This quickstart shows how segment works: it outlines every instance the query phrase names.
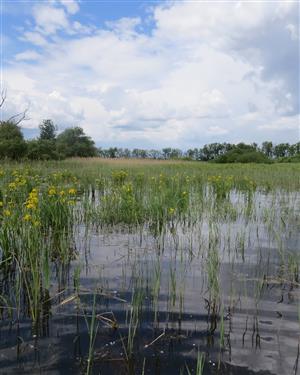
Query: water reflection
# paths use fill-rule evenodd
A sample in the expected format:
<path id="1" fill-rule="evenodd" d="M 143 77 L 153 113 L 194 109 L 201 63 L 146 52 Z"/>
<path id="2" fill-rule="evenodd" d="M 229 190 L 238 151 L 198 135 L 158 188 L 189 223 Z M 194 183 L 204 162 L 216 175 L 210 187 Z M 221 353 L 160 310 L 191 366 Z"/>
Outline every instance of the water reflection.
<path id="1" fill-rule="evenodd" d="M 94 345 L 94 373 L 109 374 L 133 373 L 138 374 L 178 374 L 192 372 L 199 352 L 206 353 L 204 374 L 296 374 L 298 368 L 299 346 L 299 322 L 298 318 L 299 290 L 298 273 L 292 255 L 299 256 L 299 221 L 287 222 L 283 218 L 270 222 L 264 215 L 264 208 L 270 204 L 268 196 L 259 195 L 254 199 L 257 215 L 241 213 L 244 207 L 237 196 L 233 194 L 230 201 L 240 213 L 234 215 L 231 221 L 221 219 L 216 224 L 204 217 L 190 225 L 186 223 L 171 223 L 166 230 L 155 236 L 147 226 L 129 231 L 121 227 L 112 230 L 78 227 L 76 245 L 79 257 L 71 266 L 63 269 L 58 267 L 49 290 L 43 288 L 39 323 L 33 335 L 31 322 L 21 317 L 12 324 L 8 324 L 6 320 L 1 321 L 0 330 L 1 337 L 0 356 L 1 374 L 23 373 L 80 374 L 85 368 L 89 342 L 86 323 L 91 320 L 93 296 L 96 292 L 96 312 L 100 326 Z M 139 292 L 140 302 L 132 351 L 129 357 L 125 343 L 128 338 L 134 294 Z M 81 268 L 80 285 L 75 299 L 73 273 L 77 266 Z M 284 225 L 284 236 L 275 235 L 279 225 Z"/>

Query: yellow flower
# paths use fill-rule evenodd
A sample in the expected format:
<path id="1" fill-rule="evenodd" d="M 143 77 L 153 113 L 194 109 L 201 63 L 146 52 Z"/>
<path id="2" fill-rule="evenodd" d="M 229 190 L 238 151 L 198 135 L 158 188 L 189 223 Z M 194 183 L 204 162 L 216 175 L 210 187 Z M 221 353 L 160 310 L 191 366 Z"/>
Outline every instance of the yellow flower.
<path id="1" fill-rule="evenodd" d="M 76 190 L 74 188 L 70 188 L 68 191 L 69 194 L 71 195 L 75 195 L 76 194 Z"/>
<path id="2" fill-rule="evenodd" d="M 15 190 L 17 186 L 15 182 L 11 182 L 13 183 L 9 183 L 8 188 L 9 186 L 9 190 Z"/>
<path id="3" fill-rule="evenodd" d="M 6 215 L 7 217 L 11 216 L 11 211 L 7 209 L 6 210 L 5 209 L 3 213 L 5 217 Z"/>
<path id="4" fill-rule="evenodd" d="M 55 187 L 50 187 L 48 191 L 48 195 L 51 196 L 55 195 L 56 194 L 56 190 Z"/>
<path id="5" fill-rule="evenodd" d="M 26 214 L 23 218 L 23 220 L 27 222 L 31 220 L 31 215 L 30 214 Z"/>
<path id="6" fill-rule="evenodd" d="M 64 196 L 65 195 L 65 191 L 63 190 L 59 192 L 60 197 L 61 196 Z"/>
<path id="7" fill-rule="evenodd" d="M 174 208 L 169 208 L 169 214 L 172 215 L 174 214 L 175 210 Z"/>
<path id="8" fill-rule="evenodd" d="M 25 203 L 26 207 L 26 208 L 31 209 L 36 209 L 36 208 L 38 204 L 38 193 L 37 189 L 32 189 L 32 190 L 29 194 L 29 196 Z"/>

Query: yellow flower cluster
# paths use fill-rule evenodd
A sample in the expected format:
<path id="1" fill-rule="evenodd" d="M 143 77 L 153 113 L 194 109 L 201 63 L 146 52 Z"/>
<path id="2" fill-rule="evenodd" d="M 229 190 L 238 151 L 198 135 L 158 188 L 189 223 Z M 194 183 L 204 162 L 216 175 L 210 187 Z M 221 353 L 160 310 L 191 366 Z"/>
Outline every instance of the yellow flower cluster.
<path id="1" fill-rule="evenodd" d="M 0 225 L 16 225 L 20 224 L 24 229 L 29 230 L 34 227 L 46 227 L 52 221 L 47 219 L 52 215 L 61 214 L 67 216 L 72 214 L 72 210 L 77 201 L 79 181 L 67 171 L 63 173 L 59 172 L 55 174 L 51 174 L 47 176 L 40 174 L 33 170 L 25 168 L 5 171 L 0 166 Z M 46 206 L 50 211 L 45 211 Z"/>
<path id="2" fill-rule="evenodd" d="M 25 214 L 23 217 L 23 221 L 27 223 L 31 223 L 32 225 L 36 227 L 40 226 L 40 221 L 35 219 L 32 215 L 28 214 Z"/>
<path id="3" fill-rule="evenodd" d="M 49 187 L 48 191 L 48 195 L 51 196 L 57 195 L 56 194 L 57 192 L 55 187 L 54 186 L 50 186 L 52 187 Z"/>
<path id="4" fill-rule="evenodd" d="M 71 206 L 75 205 L 75 197 L 77 193 L 77 191 L 74 187 L 70 187 L 67 189 L 57 187 L 59 186 L 50 185 L 47 191 L 48 198 L 49 197 L 53 200 L 55 197 L 55 201 L 59 201 L 60 203 L 65 204 L 65 203 Z M 67 199 L 67 195 L 69 196 Z"/>
<path id="5" fill-rule="evenodd" d="M 10 182 L 8 186 L 10 191 L 16 190 L 17 188 L 17 186 L 15 182 L 11 182 L 11 184 Z"/>
<path id="6" fill-rule="evenodd" d="M 208 182 L 217 184 L 222 183 L 231 184 L 233 181 L 233 176 L 223 176 L 220 175 L 216 176 L 209 176 L 208 178 Z"/>
<path id="7" fill-rule="evenodd" d="M 30 214 L 26 214 L 25 216 L 24 214 L 23 220 L 27 222 L 31 220 L 31 218 L 32 218 Z"/>
<path id="8" fill-rule="evenodd" d="M 7 209 L 6 208 L 3 212 L 4 216 L 9 217 L 11 216 L 11 211 Z"/>
<path id="9" fill-rule="evenodd" d="M 35 210 L 37 208 L 38 204 L 38 190 L 36 189 L 32 189 L 32 190 L 29 194 L 29 196 L 27 200 L 26 201 L 25 205 L 27 209 Z"/>
<path id="10" fill-rule="evenodd" d="M 24 174 L 18 174 L 20 173 L 16 170 L 12 172 L 12 174 L 14 177 L 14 181 L 10 182 L 8 185 L 8 187 L 10 191 L 14 191 L 18 189 L 18 187 L 21 187 L 26 185 L 27 184 L 26 173 Z"/>
<path id="11" fill-rule="evenodd" d="M 68 191 L 68 194 L 71 195 L 76 195 L 76 189 L 72 188 L 71 187 Z"/>

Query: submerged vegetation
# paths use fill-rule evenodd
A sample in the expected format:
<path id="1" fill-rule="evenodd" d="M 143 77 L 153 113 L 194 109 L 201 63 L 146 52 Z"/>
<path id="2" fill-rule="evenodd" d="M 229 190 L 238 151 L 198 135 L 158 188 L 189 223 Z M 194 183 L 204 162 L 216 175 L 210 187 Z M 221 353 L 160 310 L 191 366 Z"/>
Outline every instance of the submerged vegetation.
<path id="1" fill-rule="evenodd" d="M 174 374 L 231 373 L 241 365 L 245 374 L 260 370 L 280 374 L 297 373 L 299 354 L 299 286 L 300 258 L 299 250 L 300 164 L 242 165 L 222 165 L 177 161 L 101 160 L 92 158 L 18 164 L 10 162 L 3 163 L 0 170 L 0 310 L 1 322 L 0 367 L 4 373 L 24 373 L 33 369 L 63 373 L 120 373 L 138 374 L 155 373 Z"/>

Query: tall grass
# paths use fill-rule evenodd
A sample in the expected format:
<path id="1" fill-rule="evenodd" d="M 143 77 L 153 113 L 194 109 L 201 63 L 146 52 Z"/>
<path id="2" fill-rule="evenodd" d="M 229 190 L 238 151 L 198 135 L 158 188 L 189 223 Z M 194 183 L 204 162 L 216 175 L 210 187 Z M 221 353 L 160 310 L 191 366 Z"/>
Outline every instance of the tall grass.
<path id="1" fill-rule="evenodd" d="M 255 280 L 250 280 L 257 315 L 260 303 L 269 283 L 276 279 L 283 289 L 287 286 L 291 289 L 299 287 L 299 269 L 300 259 L 296 248 L 286 248 L 287 240 L 299 230 L 299 208 L 300 166 L 279 164 L 265 165 L 221 165 L 193 162 L 102 160 L 96 158 L 25 164 L 4 163 L 0 170 L 0 299 L 2 318 L 12 322 L 24 316 L 31 318 L 33 337 L 42 336 L 45 318 L 49 319 L 54 297 L 58 294 L 68 292 L 70 269 L 74 265 L 73 261 L 80 256 L 80 246 L 87 247 L 91 240 L 91 234 L 123 231 L 129 234 L 138 234 L 140 239 L 139 257 L 137 261 L 129 250 L 126 262 L 132 266 L 131 284 L 123 283 L 129 291 L 130 305 L 125 323 L 126 335 L 122 339 L 125 355 L 128 363 L 134 359 L 139 347 L 137 343 L 139 329 L 143 320 L 143 310 L 148 287 L 151 298 L 154 324 L 158 327 L 162 298 L 167 294 L 166 310 L 168 319 L 177 312 L 180 321 L 184 314 L 185 284 L 192 262 L 200 262 L 205 287 L 199 293 L 207 303 L 207 312 L 209 324 L 208 335 L 213 336 L 219 324 L 220 336 L 220 357 L 226 350 L 224 308 L 224 286 L 222 282 L 222 261 L 230 263 L 230 270 L 234 276 L 242 263 L 246 267 L 254 249 L 257 260 L 257 274 Z M 89 335 L 87 374 L 92 373 L 93 355 L 99 323 L 96 316 L 96 298 L 94 294 L 91 317 L 87 319 L 87 331 Z M 75 267 L 73 278 L 77 318 L 79 319 L 81 271 Z M 147 251 L 142 248 L 143 236 L 151 239 L 151 262 L 140 271 L 142 255 L 147 260 Z M 196 374 L 202 374 L 204 365 L 204 356 L 198 352 Z M 280 260 L 278 265 L 272 264 L 273 246 L 277 249 L 276 258 Z M 230 303 L 232 311 L 236 302 L 232 296 Z M 254 331 L 259 335 L 256 315 Z M 86 250 L 85 257 L 88 264 L 89 254 Z M 261 233 L 267 234 L 267 244 Z M 104 279 L 104 288 L 110 290 Z M 144 361 L 143 373 L 147 371 Z M 148 269 L 150 276 L 144 272 Z"/>

